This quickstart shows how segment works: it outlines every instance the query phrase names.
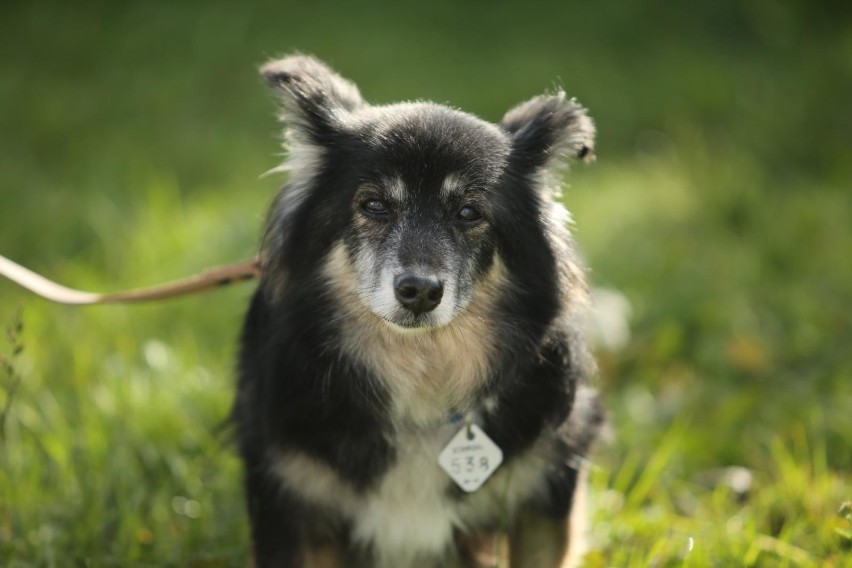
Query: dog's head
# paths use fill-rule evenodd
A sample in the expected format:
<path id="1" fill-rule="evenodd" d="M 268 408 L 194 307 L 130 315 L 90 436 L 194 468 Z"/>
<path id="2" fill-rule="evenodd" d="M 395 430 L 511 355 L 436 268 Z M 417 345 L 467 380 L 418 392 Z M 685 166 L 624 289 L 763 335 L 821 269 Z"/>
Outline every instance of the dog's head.
<path id="1" fill-rule="evenodd" d="M 317 286 L 320 279 L 349 280 L 363 308 L 396 329 L 427 329 L 445 326 L 468 307 L 477 289 L 505 250 L 518 248 L 512 240 L 528 238 L 518 233 L 531 223 L 539 230 L 553 190 L 544 183 L 547 173 L 567 156 L 591 158 L 594 128 L 584 109 L 560 93 L 536 97 L 510 110 L 497 126 L 446 106 L 422 102 L 375 106 L 365 103 L 356 87 L 313 57 L 297 55 L 268 63 L 260 70 L 281 101 L 288 158 L 282 169 L 289 170 L 290 180 L 272 210 L 267 238 L 270 265 L 296 286 Z M 531 250 L 523 254 L 553 257 L 553 253 Z M 548 248 L 545 241 L 530 246 Z"/>

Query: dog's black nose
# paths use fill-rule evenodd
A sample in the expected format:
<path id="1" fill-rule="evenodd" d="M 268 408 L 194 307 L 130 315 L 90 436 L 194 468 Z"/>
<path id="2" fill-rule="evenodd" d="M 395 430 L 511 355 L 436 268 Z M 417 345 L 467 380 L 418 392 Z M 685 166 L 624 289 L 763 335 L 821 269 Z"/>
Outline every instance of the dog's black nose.
<path id="1" fill-rule="evenodd" d="M 396 297 L 403 307 L 417 315 L 433 310 L 440 303 L 443 293 L 443 284 L 435 275 L 425 275 L 412 272 L 405 272 L 395 278 L 394 283 Z"/>

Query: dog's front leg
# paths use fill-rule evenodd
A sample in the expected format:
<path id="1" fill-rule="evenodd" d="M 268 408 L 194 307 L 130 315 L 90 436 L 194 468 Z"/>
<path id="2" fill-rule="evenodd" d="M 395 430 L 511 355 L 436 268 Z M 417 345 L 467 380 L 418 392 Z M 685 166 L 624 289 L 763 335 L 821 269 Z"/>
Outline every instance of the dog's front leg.
<path id="1" fill-rule="evenodd" d="M 252 553 L 251 568 L 302 567 L 302 542 L 301 531 L 295 520 L 299 516 L 291 514 L 298 508 L 298 503 L 282 490 L 281 484 L 266 473 L 263 461 L 246 466 L 245 487 L 251 531 Z"/>
<path id="2" fill-rule="evenodd" d="M 574 568 L 585 551 L 584 535 L 585 529 L 585 514 L 584 475 L 581 474 L 572 492 L 572 496 L 566 509 L 558 511 L 545 511 L 534 505 L 530 505 L 521 511 L 509 531 L 509 568 Z"/>
<path id="3" fill-rule="evenodd" d="M 447 568 L 505 568 L 508 544 L 505 533 L 494 531 L 484 531 L 469 533 L 456 533 L 455 538 L 458 557 L 454 564 L 450 564 Z"/>
<path id="4" fill-rule="evenodd" d="M 565 518 L 554 519 L 528 512 L 519 517 L 517 524 L 510 532 L 509 538 L 510 568 L 569 568 L 570 564 L 569 520 Z"/>
<path id="5" fill-rule="evenodd" d="M 343 553 L 339 547 L 331 543 L 305 548 L 303 564 L 304 568 L 345 568 Z"/>
<path id="6" fill-rule="evenodd" d="M 316 521 L 316 513 L 305 503 L 282 487 L 281 482 L 260 469 L 246 475 L 246 488 L 252 536 L 252 568 L 341 568 L 345 566 L 340 544 L 334 541 L 327 531 L 323 539 L 309 536 L 317 532 L 311 529 Z"/>

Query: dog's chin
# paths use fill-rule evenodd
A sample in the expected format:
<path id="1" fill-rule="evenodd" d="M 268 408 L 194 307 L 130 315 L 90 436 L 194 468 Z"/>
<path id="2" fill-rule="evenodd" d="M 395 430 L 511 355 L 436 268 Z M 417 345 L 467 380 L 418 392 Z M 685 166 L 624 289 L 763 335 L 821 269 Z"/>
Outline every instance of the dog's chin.
<path id="1" fill-rule="evenodd" d="M 449 322 L 440 322 L 433 314 L 422 314 L 418 316 L 406 313 L 407 314 L 395 314 L 391 316 L 381 314 L 377 314 L 383 323 L 395 332 L 403 334 L 414 334 L 427 333 L 444 326 Z"/>

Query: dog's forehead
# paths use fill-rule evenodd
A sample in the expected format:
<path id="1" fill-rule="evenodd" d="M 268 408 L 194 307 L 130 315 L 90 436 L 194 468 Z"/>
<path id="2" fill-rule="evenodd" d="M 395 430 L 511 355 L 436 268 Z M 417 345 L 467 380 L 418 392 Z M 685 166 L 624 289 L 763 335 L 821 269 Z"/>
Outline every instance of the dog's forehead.
<path id="1" fill-rule="evenodd" d="M 373 107 L 363 122 L 362 135 L 370 148 L 374 168 L 384 177 L 391 177 L 406 185 L 429 186 L 444 193 L 459 190 L 467 186 L 486 186 L 492 184 L 504 170 L 510 147 L 509 137 L 497 126 L 460 111 L 432 103 L 405 103 L 384 107 Z"/>

